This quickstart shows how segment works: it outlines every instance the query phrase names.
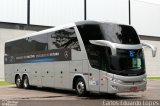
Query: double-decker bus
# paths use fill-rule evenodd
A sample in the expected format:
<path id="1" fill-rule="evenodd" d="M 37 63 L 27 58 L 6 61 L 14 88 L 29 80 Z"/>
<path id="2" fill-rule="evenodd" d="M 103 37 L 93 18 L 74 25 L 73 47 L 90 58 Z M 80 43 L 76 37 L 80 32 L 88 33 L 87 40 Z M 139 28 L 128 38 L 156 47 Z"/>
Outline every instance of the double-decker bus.
<path id="1" fill-rule="evenodd" d="M 81 21 L 79 22 L 73 23 L 66 25 L 60 26 L 45 30 L 33 33 L 23 37 L 8 41 L 5 44 L 5 54 L 4 58 L 5 70 L 5 80 L 11 83 L 15 83 L 18 88 L 28 88 L 31 86 L 44 87 L 48 87 L 62 89 L 75 90 L 79 96 L 84 96 L 88 92 L 101 92 L 113 94 L 125 92 L 135 92 L 142 91 L 146 90 L 146 78 L 145 63 L 143 51 L 143 46 L 151 47 L 152 51 L 154 57 L 156 50 L 152 45 L 146 44 L 141 43 L 138 35 L 133 27 L 128 25 L 124 25 L 113 23 L 102 22 L 92 21 Z"/>

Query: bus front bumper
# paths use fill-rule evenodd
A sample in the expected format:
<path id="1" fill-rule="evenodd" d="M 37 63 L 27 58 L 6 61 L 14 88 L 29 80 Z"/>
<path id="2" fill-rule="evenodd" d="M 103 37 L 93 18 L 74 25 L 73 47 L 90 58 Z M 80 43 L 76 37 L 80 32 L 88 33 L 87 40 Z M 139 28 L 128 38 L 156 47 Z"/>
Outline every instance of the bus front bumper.
<path id="1" fill-rule="evenodd" d="M 110 80 L 108 82 L 109 87 L 108 85 L 108 93 L 112 93 L 110 94 L 114 93 L 112 94 L 117 93 L 132 92 L 134 92 L 145 91 L 146 89 L 147 81 L 136 82 L 128 83 L 120 83 Z"/>

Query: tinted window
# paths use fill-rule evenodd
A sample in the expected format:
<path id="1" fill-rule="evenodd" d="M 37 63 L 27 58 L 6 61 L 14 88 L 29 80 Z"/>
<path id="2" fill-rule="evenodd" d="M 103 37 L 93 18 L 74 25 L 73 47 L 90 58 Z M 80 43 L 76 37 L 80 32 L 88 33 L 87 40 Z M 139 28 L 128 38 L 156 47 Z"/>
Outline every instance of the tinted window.
<path id="1" fill-rule="evenodd" d="M 142 49 L 134 50 L 129 50 L 117 49 L 117 56 L 111 56 L 110 54 L 110 68 L 111 68 L 110 72 L 113 73 L 120 75 L 129 76 L 134 76 L 141 75 L 145 73 L 145 66 L 144 59 L 142 51 Z"/>
<path id="2" fill-rule="evenodd" d="M 106 40 L 110 41 L 114 43 L 125 44 L 140 44 L 140 41 L 138 36 L 136 32 L 133 27 L 129 26 L 116 24 L 106 23 L 101 23 L 97 24 L 89 24 L 79 25 L 77 26 L 83 40 L 83 42 L 89 42 L 89 40 Z"/>
<path id="3" fill-rule="evenodd" d="M 125 44 L 140 44 L 140 42 L 137 34 L 133 27 L 124 25 L 113 24 L 109 24 L 103 23 L 102 25 L 101 23 L 101 27 L 103 34 L 104 40 L 108 40 L 114 43 Z"/>
<path id="4" fill-rule="evenodd" d="M 6 42 L 5 49 L 6 54 L 14 55 L 17 54 L 24 54 L 32 52 L 43 51 L 51 50 L 56 49 L 70 48 L 76 50 L 80 51 L 80 47 L 78 41 L 74 28 L 68 28 L 66 29 L 57 31 L 40 35 L 30 37 L 14 41 L 7 43 Z"/>
<path id="5" fill-rule="evenodd" d="M 61 48 L 69 48 L 80 51 L 80 47 L 78 41 L 74 28 L 67 28 L 69 29 L 65 29 L 53 32 L 49 34 L 49 50 Z"/>
<path id="6" fill-rule="evenodd" d="M 19 54 L 23 54 L 31 52 L 42 51 L 46 51 L 48 47 L 48 44 L 46 40 L 47 38 L 48 40 L 47 35 L 40 35 L 38 36 L 30 37 L 23 39 L 18 40 L 7 43 L 6 42 L 5 48 L 6 46 L 5 50 L 6 54 L 10 54 L 12 55 Z"/>
<path id="7" fill-rule="evenodd" d="M 91 25 L 82 25 L 78 26 L 78 29 L 81 35 L 82 39 L 84 43 L 89 43 L 89 40 L 103 40 L 103 34 L 101 30 L 99 25 L 98 24 L 95 24 Z"/>
<path id="8" fill-rule="evenodd" d="M 108 61 L 109 57 L 108 59 L 108 53 L 110 53 L 110 48 L 106 47 L 102 47 L 94 45 L 90 44 L 92 45 L 87 45 L 86 48 L 87 53 L 90 63 L 90 64 L 92 67 L 97 69 L 106 71 L 109 70 L 109 62 L 108 64 L 109 60 Z"/>

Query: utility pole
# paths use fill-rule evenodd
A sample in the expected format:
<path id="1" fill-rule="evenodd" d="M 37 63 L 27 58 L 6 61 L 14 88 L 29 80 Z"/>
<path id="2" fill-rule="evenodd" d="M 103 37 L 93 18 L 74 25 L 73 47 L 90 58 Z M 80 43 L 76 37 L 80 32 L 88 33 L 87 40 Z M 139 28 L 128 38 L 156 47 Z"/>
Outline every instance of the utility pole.
<path id="1" fill-rule="evenodd" d="M 130 0 L 129 1 L 129 25 L 131 25 L 131 4 Z"/>
<path id="2" fill-rule="evenodd" d="M 30 23 L 30 0 L 27 0 L 27 24 L 29 27 Z"/>
<path id="3" fill-rule="evenodd" d="M 84 0 L 84 20 L 87 20 L 87 0 Z"/>

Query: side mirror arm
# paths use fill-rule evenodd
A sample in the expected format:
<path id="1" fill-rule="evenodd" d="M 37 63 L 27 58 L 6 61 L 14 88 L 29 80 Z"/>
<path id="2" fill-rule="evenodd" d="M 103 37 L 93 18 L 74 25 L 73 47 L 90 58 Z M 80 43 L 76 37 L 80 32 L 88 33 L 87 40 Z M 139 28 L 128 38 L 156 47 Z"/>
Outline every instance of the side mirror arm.
<path id="1" fill-rule="evenodd" d="M 96 45 L 102 46 L 106 46 L 111 48 L 112 55 L 116 56 L 117 54 L 116 46 L 111 42 L 103 40 L 89 40 L 90 43 Z"/>
<path id="2" fill-rule="evenodd" d="M 152 56 L 155 57 L 156 56 L 157 48 L 150 44 L 146 43 L 142 43 L 142 46 L 150 48 L 152 51 Z"/>

